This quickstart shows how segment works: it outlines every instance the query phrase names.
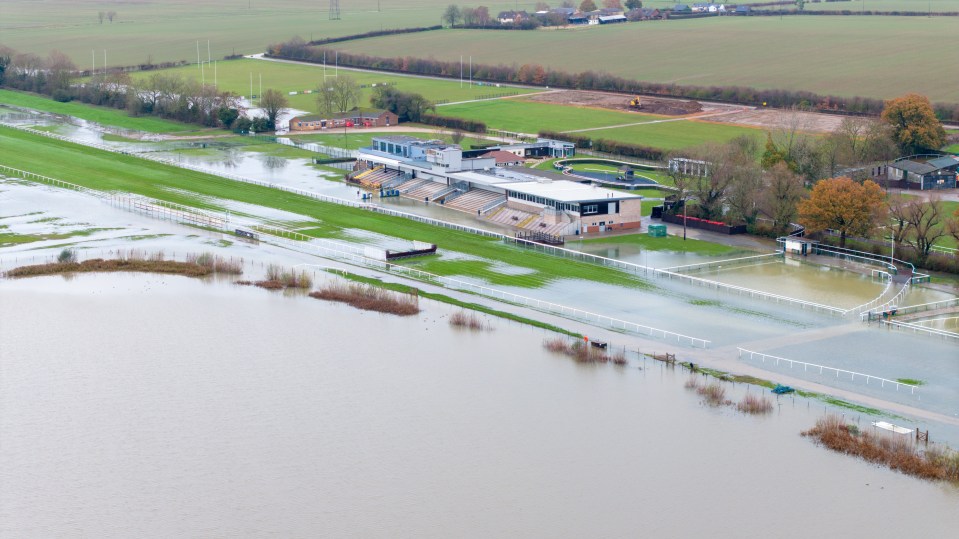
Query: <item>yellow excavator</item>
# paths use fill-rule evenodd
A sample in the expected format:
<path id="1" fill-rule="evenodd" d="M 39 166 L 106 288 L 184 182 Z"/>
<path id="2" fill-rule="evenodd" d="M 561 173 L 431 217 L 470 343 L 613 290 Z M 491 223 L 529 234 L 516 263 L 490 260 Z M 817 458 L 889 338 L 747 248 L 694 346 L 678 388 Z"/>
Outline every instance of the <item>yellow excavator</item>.
<path id="1" fill-rule="evenodd" d="M 632 109 L 642 109 L 642 105 L 640 96 L 635 96 L 634 98 L 630 100 L 629 104 L 629 108 Z"/>

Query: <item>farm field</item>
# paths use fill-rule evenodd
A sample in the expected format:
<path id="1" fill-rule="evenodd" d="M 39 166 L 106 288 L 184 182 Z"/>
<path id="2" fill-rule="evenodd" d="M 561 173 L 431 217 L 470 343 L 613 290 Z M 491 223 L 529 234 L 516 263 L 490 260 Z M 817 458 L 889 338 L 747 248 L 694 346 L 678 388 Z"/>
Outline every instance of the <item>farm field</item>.
<path id="1" fill-rule="evenodd" d="M 534 134 L 542 129 L 561 132 L 591 129 L 577 134 L 595 139 L 613 140 L 666 149 L 678 149 L 713 141 L 721 142 L 742 135 L 761 137 L 765 131 L 747 127 L 697 121 L 681 120 L 674 121 L 668 117 L 654 116 L 625 112 L 539 103 L 518 99 L 511 99 L 460 104 L 438 107 L 439 114 L 483 121 L 491 128 Z M 640 122 L 650 122 L 665 119 L 670 119 L 664 122 L 605 129 L 592 129 L 608 126 L 620 126 Z"/>
<path id="2" fill-rule="evenodd" d="M 102 51 L 106 48 L 108 65 L 131 65 L 145 62 L 149 58 L 156 62 L 186 60 L 195 62 L 197 55 L 197 39 L 201 41 L 202 56 L 206 59 L 206 41 L 210 40 L 212 57 L 222 59 L 225 55 L 263 52 L 269 44 L 299 35 L 308 40 L 386 29 L 436 25 L 449 2 L 438 0 L 353 0 L 341 3 L 341 20 L 329 20 L 329 4 L 294 0 L 166 0 L 154 2 L 118 2 L 106 0 L 5 0 L 0 3 L 0 43 L 21 51 L 45 55 L 53 48 L 69 54 L 82 69 L 90 66 L 92 49 L 97 51 L 97 65 L 102 61 Z M 486 4 L 493 13 L 513 7 L 514 3 L 496 0 Z M 116 11 L 114 23 L 98 21 L 98 11 Z"/>
<path id="3" fill-rule="evenodd" d="M 274 88 L 286 94 L 292 108 L 313 112 L 317 110 L 315 95 L 301 93 L 305 90 L 317 90 L 325 79 L 323 65 L 308 65 L 248 59 L 244 59 L 216 62 L 216 80 L 219 87 L 243 96 L 250 96 L 250 83 L 252 74 L 253 92 L 258 93 L 262 76 L 262 89 Z M 474 85 L 471 89 L 465 82 L 461 88 L 459 81 L 449 81 L 389 74 L 347 70 L 339 70 L 340 75 L 352 77 L 357 83 L 368 86 L 361 90 L 359 107 L 368 107 L 373 84 L 388 83 L 401 91 L 418 93 L 432 101 L 462 101 L 493 96 L 533 93 L 539 90 L 503 86 L 499 87 Z M 133 76 L 139 80 L 155 73 L 176 73 L 190 79 L 200 80 L 204 78 L 210 84 L 214 79 L 213 67 L 207 66 L 203 72 L 195 65 L 156 71 L 138 73 Z M 326 71 L 328 77 L 332 77 L 334 73 L 332 62 Z M 296 91 L 299 95 L 287 95 L 292 91 Z"/>
<path id="4" fill-rule="evenodd" d="M 203 129 L 201 126 L 146 116 L 132 117 L 125 111 L 107 107 L 103 107 L 77 102 L 62 103 L 44 96 L 8 90 L 0 90 L 0 104 L 6 104 L 40 111 L 72 116 L 106 126 L 169 135 L 220 135 L 227 132 L 219 129 Z"/>
<path id="5" fill-rule="evenodd" d="M 500 64 L 505 57 L 515 64 L 538 63 L 551 68 L 572 71 L 603 71 L 634 79 L 692 85 L 735 85 L 771 89 L 810 90 L 821 94 L 889 98 L 911 92 L 923 93 L 934 101 L 959 102 L 959 88 L 953 71 L 940 69 L 942 58 L 928 52 L 928 35 L 943 35 L 943 51 L 959 47 L 954 17 L 791 17 L 722 17 L 593 27 L 567 31 L 511 32 L 506 40 L 501 32 L 451 30 L 368 39 L 330 46 L 345 51 L 381 56 L 433 57 L 448 61 L 458 60 L 461 54 L 472 54 L 474 63 Z"/>
<path id="6" fill-rule="evenodd" d="M 959 12 L 959 0 L 929 0 L 925 2 L 913 0 L 870 0 L 866 2 L 858 0 L 850 1 L 826 2 L 813 3 L 806 2 L 804 9 L 814 11 L 849 11 L 856 14 L 863 10 L 884 12 L 895 11 L 928 12 Z M 755 9 L 778 10 L 776 6 L 768 6 Z M 746 4 L 763 2 L 765 0 L 746 0 Z M 795 9 L 795 6 L 786 6 L 786 10 Z"/>

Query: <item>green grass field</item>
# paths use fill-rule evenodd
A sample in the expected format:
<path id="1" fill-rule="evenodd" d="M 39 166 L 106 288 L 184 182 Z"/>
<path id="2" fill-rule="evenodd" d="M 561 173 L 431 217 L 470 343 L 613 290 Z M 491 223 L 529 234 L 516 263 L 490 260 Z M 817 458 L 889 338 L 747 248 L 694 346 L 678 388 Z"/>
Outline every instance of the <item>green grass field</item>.
<path id="1" fill-rule="evenodd" d="M 818 11 L 848 11 L 856 13 L 863 11 L 878 11 L 887 12 L 891 11 L 934 12 L 959 12 L 959 0 L 927 0 L 926 2 L 914 0 L 852 0 L 848 1 L 811 3 L 807 1 L 805 5 L 805 10 Z M 768 6 L 756 9 L 778 10 L 779 6 Z M 741 3 L 761 3 L 768 0 L 748 0 Z M 786 6 L 786 9 L 796 9 L 796 6 Z"/>
<path id="2" fill-rule="evenodd" d="M 519 99 L 503 99 L 505 100 L 485 101 L 441 106 L 437 108 L 437 113 L 444 116 L 452 116 L 485 122 L 489 127 L 517 132 L 535 134 L 540 130 L 565 131 L 613 125 L 619 125 L 658 120 L 662 117 L 603 109 L 580 107 L 542 103 Z"/>
<path id="3" fill-rule="evenodd" d="M 263 89 L 274 88 L 286 95 L 292 108 L 313 112 L 317 110 L 316 96 L 312 94 L 302 94 L 304 90 L 315 90 L 323 85 L 324 71 L 322 65 L 294 64 L 244 58 L 235 60 L 216 62 L 216 82 L 221 89 L 247 96 L 251 94 L 250 82 L 252 74 L 254 95 L 259 92 L 261 76 Z M 358 83 L 368 87 L 362 89 L 359 106 L 368 107 L 373 84 L 389 83 L 399 90 L 421 94 L 431 101 L 463 101 L 492 95 L 496 96 L 514 93 L 532 93 L 538 91 L 505 86 L 498 87 L 461 85 L 458 81 L 439 80 L 398 75 L 346 70 L 339 70 L 339 75 L 348 75 Z M 202 74 L 197 65 L 158 71 L 162 73 L 175 73 L 198 81 L 204 78 L 209 83 L 214 82 L 214 69 L 205 67 Z M 143 72 L 134 74 L 134 78 L 145 78 L 156 72 Z M 334 68 L 328 67 L 326 71 L 328 77 L 334 76 Z M 287 95 L 294 90 L 298 95 Z"/>
<path id="4" fill-rule="evenodd" d="M 520 64 L 531 62 L 573 72 L 591 70 L 608 72 L 633 79 L 693 85 L 736 85 L 770 89 L 802 89 L 829 95 L 858 95 L 888 99 L 911 91 L 927 95 L 934 101 L 959 102 L 959 87 L 951 70 L 941 69 L 942 57 L 929 51 L 928 35 L 952 36 L 956 18 L 894 17 L 793 16 L 789 17 L 724 17 L 591 27 L 565 31 L 503 32 L 452 30 L 378 38 L 342 44 L 341 50 L 378 56 L 409 56 L 454 61 L 462 54 L 472 54 L 474 63 L 499 64 L 505 62 Z"/>
<path id="5" fill-rule="evenodd" d="M 560 132 L 661 120 L 666 117 L 637 114 L 601 109 L 533 102 L 521 99 L 506 99 L 453 105 L 438 107 L 439 114 L 483 121 L 491 128 L 535 134 L 542 129 Z M 740 135 L 763 137 L 764 131 L 754 128 L 714 123 L 682 120 L 585 131 L 575 134 L 596 139 L 607 139 L 667 149 L 679 149 L 712 141 L 717 142 L 727 141 Z"/>
<path id="6" fill-rule="evenodd" d="M 634 287 L 650 286 L 634 276 L 599 266 L 569 260 L 557 265 L 554 259 L 518 247 L 508 246 L 497 240 L 328 203 L 274 189 L 243 183 L 124 155 L 120 155 L 23 132 L 0 126 L 0 163 L 104 191 L 136 193 L 162 200 L 219 211 L 225 210 L 203 200 L 209 197 L 230 200 L 293 212 L 316 220 L 323 234 L 346 235 L 354 228 L 403 239 L 424 241 L 442 245 L 444 250 L 466 253 L 482 259 L 484 274 L 496 274 L 497 284 L 524 287 L 536 287 L 560 278 L 580 279 Z M 478 268 L 438 263 L 433 269 L 452 275 L 463 275 L 464 270 L 471 273 Z M 495 262 L 528 269 L 528 273 L 517 275 L 502 274 L 489 268 Z"/>
<path id="7" fill-rule="evenodd" d="M 131 117 L 124 111 L 111 108 L 94 106 L 78 102 L 61 103 L 43 96 L 6 90 L 0 90 L 0 103 L 53 113 L 72 116 L 107 126 L 153 133 L 176 135 L 206 135 L 223 134 L 224 130 L 214 129 L 204 129 L 200 126 L 146 116 L 138 117 Z"/>

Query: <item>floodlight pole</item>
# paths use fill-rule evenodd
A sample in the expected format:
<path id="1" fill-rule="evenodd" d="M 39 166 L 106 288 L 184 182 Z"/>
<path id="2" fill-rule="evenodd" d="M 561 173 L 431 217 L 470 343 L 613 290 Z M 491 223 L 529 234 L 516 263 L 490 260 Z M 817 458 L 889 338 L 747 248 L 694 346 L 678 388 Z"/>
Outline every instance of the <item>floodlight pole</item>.
<path id="1" fill-rule="evenodd" d="M 683 211 L 684 209 L 683 218 L 683 240 L 685 241 L 687 238 L 687 200 L 685 196 L 683 198 Z"/>

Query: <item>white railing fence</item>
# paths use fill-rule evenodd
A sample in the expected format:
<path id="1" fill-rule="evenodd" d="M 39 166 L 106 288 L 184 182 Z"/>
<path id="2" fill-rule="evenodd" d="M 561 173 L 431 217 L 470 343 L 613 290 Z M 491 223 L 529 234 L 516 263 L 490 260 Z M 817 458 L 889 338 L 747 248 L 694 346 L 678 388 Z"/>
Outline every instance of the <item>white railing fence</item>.
<path id="1" fill-rule="evenodd" d="M 454 230 L 497 239 L 550 254 L 612 268 L 636 275 L 652 276 L 750 297 L 835 316 L 843 316 L 846 311 L 840 308 L 696 277 L 585 253 L 555 246 L 550 246 L 516 238 L 495 232 L 395 210 L 374 204 L 330 196 L 218 171 L 214 171 L 186 163 L 181 163 L 148 154 L 135 154 L 100 144 L 75 141 L 63 136 L 22 126 L 0 122 L 9 127 L 42 136 L 93 147 L 109 152 L 127 155 L 220 177 L 288 192 L 317 200 L 361 209 Z"/>
<path id="2" fill-rule="evenodd" d="M 883 389 L 888 385 L 898 390 L 902 387 L 909 390 L 911 394 L 916 394 L 919 386 L 852 371 L 794 360 L 752 351 L 737 347 L 740 360 L 746 355 L 749 360 L 760 359 L 764 365 L 768 362 L 773 363 L 778 366 L 782 364 L 787 364 L 791 370 L 796 366 L 801 366 L 804 373 L 810 372 L 821 374 L 828 372 L 835 373 L 835 378 L 841 378 L 845 379 L 847 375 L 850 382 L 855 381 L 857 377 L 867 384 L 878 382 Z"/>

